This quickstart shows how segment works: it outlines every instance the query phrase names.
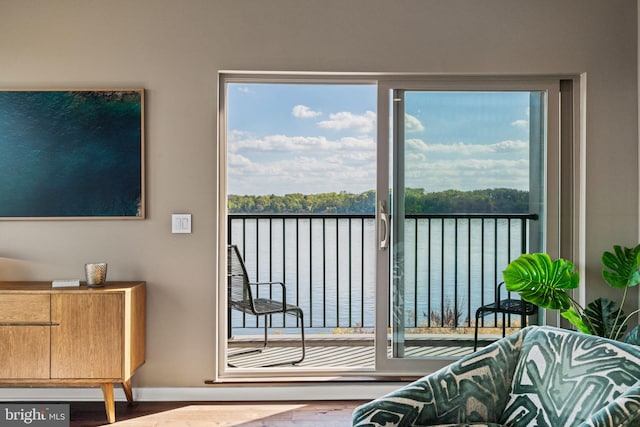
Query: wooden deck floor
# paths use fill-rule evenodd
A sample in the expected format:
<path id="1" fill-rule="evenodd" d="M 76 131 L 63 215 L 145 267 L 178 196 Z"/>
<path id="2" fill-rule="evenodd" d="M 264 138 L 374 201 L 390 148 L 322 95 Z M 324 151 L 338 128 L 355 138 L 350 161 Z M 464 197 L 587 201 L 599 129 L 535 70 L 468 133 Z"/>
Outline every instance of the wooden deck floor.
<path id="1" fill-rule="evenodd" d="M 307 339 L 306 356 L 303 362 L 295 365 L 304 368 L 374 368 L 374 346 L 373 339 L 351 339 L 346 338 L 332 339 Z M 260 342 L 247 340 L 229 341 L 228 360 L 232 366 L 240 368 L 255 368 L 295 360 L 300 357 L 301 351 L 298 341 L 289 339 L 272 342 L 264 349 Z M 473 342 L 472 337 L 465 336 L 452 338 L 441 338 L 417 341 L 418 345 L 408 345 L 405 350 L 405 357 L 413 358 L 434 357 L 451 357 L 458 358 L 473 352 Z M 483 345 L 499 337 L 484 337 L 478 345 Z M 263 350 L 259 352 L 246 353 L 251 350 Z"/>

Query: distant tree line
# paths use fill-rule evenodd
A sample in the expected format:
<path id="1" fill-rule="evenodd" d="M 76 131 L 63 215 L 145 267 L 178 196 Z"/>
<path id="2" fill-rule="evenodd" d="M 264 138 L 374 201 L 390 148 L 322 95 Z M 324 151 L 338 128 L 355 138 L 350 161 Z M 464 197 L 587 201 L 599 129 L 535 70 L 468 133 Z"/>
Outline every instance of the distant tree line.
<path id="1" fill-rule="evenodd" d="M 407 188 L 405 192 L 405 213 L 529 213 L 529 192 L 503 188 L 467 191 L 451 190 L 429 193 L 425 193 L 425 189 Z M 344 191 L 337 193 L 333 192 L 329 193 L 309 194 L 293 193 L 282 196 L 274 195 L 229 195 L 228 200 L 229 213 L 375 213 L 375 190 L 370 190 L 359 194 L 354 194 Z"/>

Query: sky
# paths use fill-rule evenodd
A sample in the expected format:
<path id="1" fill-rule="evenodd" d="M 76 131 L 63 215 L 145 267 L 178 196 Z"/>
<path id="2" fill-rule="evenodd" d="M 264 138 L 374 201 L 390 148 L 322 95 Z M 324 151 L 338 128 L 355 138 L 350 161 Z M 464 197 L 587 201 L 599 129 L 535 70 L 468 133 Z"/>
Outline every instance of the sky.
<path id="1" fill-rule="evenodd" d="M 227 120 L 228 194 L 272 194 L 341 192 L 359 193 L 376 188 L 376 102 L 377 89 L 375 85 L 230 83 L 227 89 Z M 432 192 L 451 189 L 466 190 L 493 188 L 510 188 L 529 190 L 529 92 L 461 92 L 407 91 L 405 97 L 404 127 L 405 131 L 405 186 Z"/>

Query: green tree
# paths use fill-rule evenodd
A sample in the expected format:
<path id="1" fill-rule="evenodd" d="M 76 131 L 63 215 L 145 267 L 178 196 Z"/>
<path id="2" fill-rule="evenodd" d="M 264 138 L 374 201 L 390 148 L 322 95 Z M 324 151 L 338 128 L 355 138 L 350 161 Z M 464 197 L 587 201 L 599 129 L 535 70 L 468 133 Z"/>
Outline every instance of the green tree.
<path id="1" fill-rule="evenodd" d="M 464 191 L 450 189 L 445 191 L 428 193 L 422 188 L 406 188 L 405 193 L 405 212 L 409 214 L 432 213 L 528 213 L 529 197 L 528 192 L 505 188 Z M 283 196 L 275 195 L 228 195 L 228 207 L 230 213 L 369 213 L 375 213 L 375 203 L 376 193 L 374 189 L 357 194 L 346 192 L 347 191 L 312 194 L 291 193 Z"/>

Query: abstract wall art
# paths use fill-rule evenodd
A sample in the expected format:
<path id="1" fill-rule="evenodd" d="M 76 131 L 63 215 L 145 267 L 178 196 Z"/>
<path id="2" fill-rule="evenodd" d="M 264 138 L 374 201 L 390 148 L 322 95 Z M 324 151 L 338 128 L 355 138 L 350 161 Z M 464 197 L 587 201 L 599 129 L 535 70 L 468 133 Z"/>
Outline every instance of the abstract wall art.
<path id="1" fill-rule="evenodd" d="M 26 90 L 0 90 L 0 219 L 141 219 L 145 217 L 144 171 L 144 89 L 78 89 L 56 90 L 30 89 Z"/>

